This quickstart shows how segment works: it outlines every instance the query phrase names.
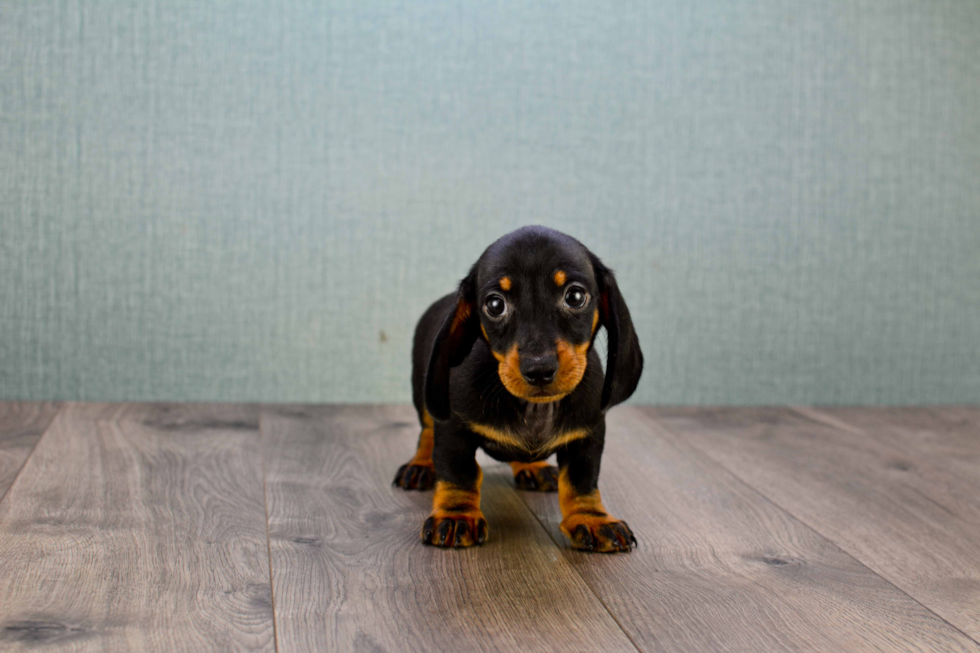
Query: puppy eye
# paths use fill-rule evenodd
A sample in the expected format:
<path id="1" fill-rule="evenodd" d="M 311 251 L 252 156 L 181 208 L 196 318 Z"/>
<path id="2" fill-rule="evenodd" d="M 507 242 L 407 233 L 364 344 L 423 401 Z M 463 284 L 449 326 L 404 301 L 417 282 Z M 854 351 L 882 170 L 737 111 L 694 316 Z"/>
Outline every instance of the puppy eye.
<path id="1" fill-rule="evenodd" d="M 485 302 L 485 311 L 487 315 L 493 318 L 498 318 L 502 316 L 506 313 L 507 305 L 504 299 L 499 295 L 494 294 L 488 297 Z"/>
<path id="2" fill-rule="evenodd" d="M 586 303 L 588 299 L 588 294 L 582 287 L 574 286 L 569 288 L 565 295 L 565 303 L 569 308 L 576 309 L 582 308 Z"/>

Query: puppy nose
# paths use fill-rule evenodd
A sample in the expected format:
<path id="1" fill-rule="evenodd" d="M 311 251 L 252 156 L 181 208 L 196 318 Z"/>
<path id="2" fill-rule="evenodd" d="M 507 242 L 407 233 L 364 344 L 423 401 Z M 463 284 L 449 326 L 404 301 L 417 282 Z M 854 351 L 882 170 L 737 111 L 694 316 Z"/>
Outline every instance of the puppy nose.
<path id="1" fill-rule="evenodd" d="M 557 356 L 553 354 L 548 354 L 537 356 L 521 355 L 520 366 L 520 370 L 526 382 L 531 385 L 540 386 L 546 385 L 553 381 L 558 368 Z"/>

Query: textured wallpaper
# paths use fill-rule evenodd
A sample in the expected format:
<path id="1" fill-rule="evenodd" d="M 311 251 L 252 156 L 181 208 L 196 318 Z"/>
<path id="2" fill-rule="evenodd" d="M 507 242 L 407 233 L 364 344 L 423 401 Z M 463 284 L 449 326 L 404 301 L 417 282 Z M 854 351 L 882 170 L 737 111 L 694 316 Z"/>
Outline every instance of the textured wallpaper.
<path id="1" fill-rule="evenodd" d="M 919 403 L 980 401 L 980 3 L 964 0 L 712 1 L 616 2 L 224 2 L 4 0 L 0 5 L 0 398 L 408 402 L 411 329 L 424 307 L 451 288 L 490 241 L 520 224 L 545 223 L 579 237 L 617 271 L 648 361 L 635 401 L 660 403 Z"/>

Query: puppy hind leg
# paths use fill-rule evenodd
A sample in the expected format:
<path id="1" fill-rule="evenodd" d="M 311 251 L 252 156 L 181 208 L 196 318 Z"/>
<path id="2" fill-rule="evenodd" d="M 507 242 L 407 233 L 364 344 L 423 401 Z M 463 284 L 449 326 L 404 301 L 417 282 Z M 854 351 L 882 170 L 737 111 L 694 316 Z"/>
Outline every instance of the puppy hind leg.
<path id="1" fill-rule="evenodd" d="M 433 420 L 428 411 L 424 411 L 422 418 L 422 429 L 420 434 L 416 452 L 412 459 L 398 469 L 392 484 L 407 490 L 416 490 L 423 491 L 432 489 L 435 484 L 435 472 L 432 456 L 434 444 L 434 429 Z"/>
<path id="2" fill-rule="evenodd" d="M 520 489 L 530 491 L 553 492 L 558 490 L 558 468 L 544 460 L 532 463 L 510 462 L 516 487 Z"/>

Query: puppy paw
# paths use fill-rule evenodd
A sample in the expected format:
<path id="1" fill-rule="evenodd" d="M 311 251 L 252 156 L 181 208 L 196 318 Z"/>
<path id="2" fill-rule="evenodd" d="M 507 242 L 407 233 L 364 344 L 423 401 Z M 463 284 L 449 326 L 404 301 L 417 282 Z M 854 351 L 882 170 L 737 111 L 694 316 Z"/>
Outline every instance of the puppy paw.
<path id="1" fill-rule="evenodd" d="M 415 490 L 424 491 L 432 489 L 435 483 L 436 477 L 434 467 L 432 463 L 424 464 L 415 464 L 413 460 L 399 467 L 392 484 L 407 490 Z"/>
<path id="2" fill-rule="evenodd" d="M 558 477 L 559 471 L 557 467 L 543 462 L 537 463 L 511 463 L 516 487 L 523 490 L 545 492 L 553 492 L 558 490 Z"/>
<path id="3" fill-rule="evenodd" d="M 637 543 L 636 539 L 628 525 L 624 522 L 605 515 L 576 514 L 570 516 L 563 520 L 560 526 L 561 530 L 570 540 L 574 548 L 585 551 L 596 552 L 629 552 Z"/>
<path id="4" fill-rule="evenodd" d="M 462 548 L 477 545 L 481 545 L 486 541 L 488 533 L 488 525 L 481 511 L 477 510 L 472 512 L 431 515 L 424 523 L 421 536 L 423 543 L 446 548 Z"/>

